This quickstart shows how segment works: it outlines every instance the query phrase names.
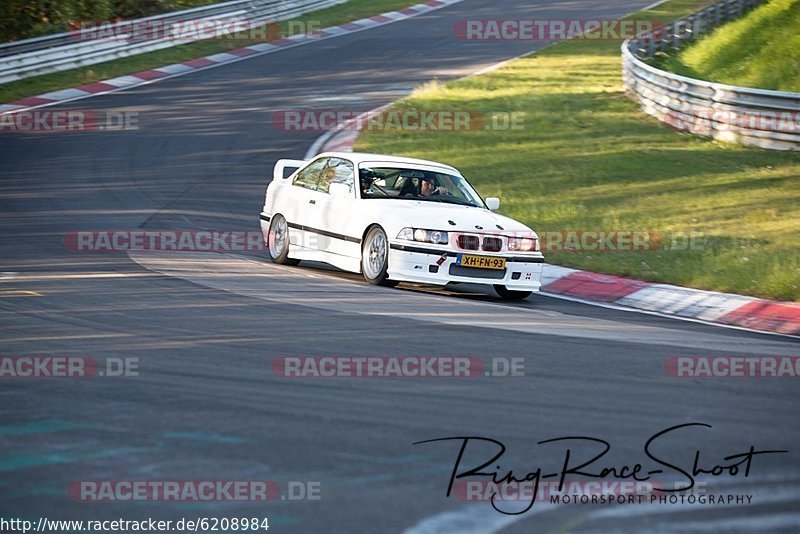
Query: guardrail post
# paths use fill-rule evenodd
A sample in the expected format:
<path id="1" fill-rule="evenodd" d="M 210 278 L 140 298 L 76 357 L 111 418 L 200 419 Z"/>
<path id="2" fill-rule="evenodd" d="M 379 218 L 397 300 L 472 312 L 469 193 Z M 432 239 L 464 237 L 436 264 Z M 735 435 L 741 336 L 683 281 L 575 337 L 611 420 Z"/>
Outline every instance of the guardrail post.
<path id="1" fill-rule="evenodd" d="M 704 29 L 704 17 L 703 12 L 699 12 L 701 13 L 696 14 L 694 18 L 694 23 L 693 28 L 694 38 L 697 39 L 701 37 L 703 33 Z"/>
<path id="2" fill-rule="evenodd" d="M 667 52 L 671 43 L 672 36 L 674 35 L 674 24 L 670 23 L 665 26 L 664 34 L 659 40 L 659 52 Z"/>
<path id="3" fill-rule="evenodd" d="M 680 48 L 681 40 L 682 25 L 682 21 L 676 21 L 674 24 L 674 30 L 672 34 L 671 44 L 671 48 L 676 50 Z"/>
<path id="4" fill-rule="evenodd" d="M 650 38 L 647 38 L 647 57 L 653 58 L 655 54 L 656 50 L 655 41 L 652 37 L 648 37 Z"/>

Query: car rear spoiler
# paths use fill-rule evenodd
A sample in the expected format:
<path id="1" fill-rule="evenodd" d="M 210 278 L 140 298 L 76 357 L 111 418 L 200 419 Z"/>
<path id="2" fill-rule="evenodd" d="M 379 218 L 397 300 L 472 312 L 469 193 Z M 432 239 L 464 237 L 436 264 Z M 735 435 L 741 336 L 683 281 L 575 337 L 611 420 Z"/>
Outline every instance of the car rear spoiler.
<path id="1" fill-rule="evenodd" d="M 284 179 L 284 172 L 286 168 L 298 168 L 303 166 L 308 162 L 303 160 L 281 159 L 276 162 L 274 169 L 273 176 L 273 180 L 279 180 Z"/>

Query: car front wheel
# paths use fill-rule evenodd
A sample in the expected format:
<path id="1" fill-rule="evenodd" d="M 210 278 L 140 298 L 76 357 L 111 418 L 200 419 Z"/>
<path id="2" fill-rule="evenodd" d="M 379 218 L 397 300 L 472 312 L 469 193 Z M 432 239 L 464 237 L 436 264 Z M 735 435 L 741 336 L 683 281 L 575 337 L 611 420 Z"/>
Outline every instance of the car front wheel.
<path id="1" fill-rule="evenodd" d="M 267 246 L 270 257 L 274 263 L 286 265 L 297 265 L 300 261 L 289 257 L 289 239 L 288 224 L 285 218 L 280 214 L 275 214 L 270 223 Z"/>
<path id="2" fill-rule="evenodd" d="M 370 284 L 388 286 L 395 286 L 397 283 L 388 279 L 387 268 L 388 270 L 388 253 L 389 247 L 388 240 L 385 233 L 381 228 L 376 226 L 371 229 L 367 234 L 362 246 L 362 256 L 361 267 L 363 276 Z"/>
<path id="3" fill-rule="evenodd" d="M 511 290 L 507 289 L 505 285 L 494 285 L 495 292 L 503 299 L 506 300 L 516 301 L 525 299 L 533 293 L 530 291 L 519 291 Z"/>

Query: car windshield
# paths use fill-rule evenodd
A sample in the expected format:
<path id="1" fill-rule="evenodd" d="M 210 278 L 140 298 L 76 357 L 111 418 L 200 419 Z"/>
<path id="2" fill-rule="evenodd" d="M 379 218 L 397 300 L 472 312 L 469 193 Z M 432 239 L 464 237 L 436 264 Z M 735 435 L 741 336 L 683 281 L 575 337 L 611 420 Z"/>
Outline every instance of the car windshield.
<path id="1" fill-rule="evenodd" d="M 361 199 L 380 199 L 390 198 L 400 200 L 411 200 L 449 203 L 477 207 L 484 207 L 483 201 L 466 179 L 458 175 L 430 170 L 424 170 L 400 167 L 362 167 L 360 171 Z"/>

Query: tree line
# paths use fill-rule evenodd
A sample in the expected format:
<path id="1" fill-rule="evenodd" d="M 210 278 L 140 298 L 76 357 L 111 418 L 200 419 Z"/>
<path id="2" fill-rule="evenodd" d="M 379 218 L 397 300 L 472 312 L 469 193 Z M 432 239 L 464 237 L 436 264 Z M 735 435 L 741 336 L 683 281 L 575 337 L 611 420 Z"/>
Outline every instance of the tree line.
<path id="1" fill-rule="evenodd" d="M 78 20 L 123 20 L 143 17 L 220 2 L 221 0 L 0 0 L 0 42 L 14 41 L 48 34 L 64 32 L 74 28 Z"/>

